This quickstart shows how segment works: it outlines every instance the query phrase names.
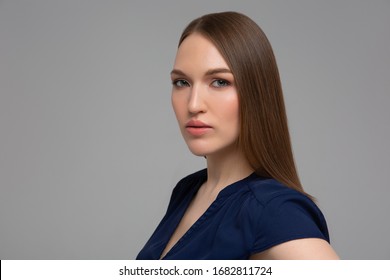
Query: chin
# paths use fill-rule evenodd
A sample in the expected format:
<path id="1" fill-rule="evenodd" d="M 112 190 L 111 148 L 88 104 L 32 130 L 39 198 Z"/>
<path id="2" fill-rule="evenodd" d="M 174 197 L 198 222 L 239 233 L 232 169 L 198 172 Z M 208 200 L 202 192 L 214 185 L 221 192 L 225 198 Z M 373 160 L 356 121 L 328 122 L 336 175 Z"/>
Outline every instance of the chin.
<path id="1" fill-rule="evenodd" d="M 189 148 L 190 151 L 193 155 L 201 157 L 206 157 L 208 153 L 204 151 L 200 150 L 194 149 Z"/>
<path id="2" fill-rule="evenodd" d="M 196 156 L 202 157 L 206 157 L 214 154 L 227 153 L 229 152 L 229 150 L 223 147 L 219 148 L 220 147 L 213 147 L 215 148 L 208 146 L 210 147 L 198 146 L 192 146 L 188 145 L 188 147 L 192 154 Z"/>
<path id="3" fill-rule="evenodd" d="M 215 140 L 216 139 L 211 139 L 205 138 L 207 139 L 185 139 L 187 146 L 191 153 L 197 156 L 201 156 L 206 157 L 215 154 L 228 154 L 236 151 L 237 147 L 237 140 L 232 138 L 230 142 L 228 139 L 223 141 L 219 139 Z"/>
<path id="4" fill-rule="evenodd" d="M 196 145 L 187 145 L 188 148 L 192 154 L 196 156 L 205 157 L 213 152 L 213 150 L 212 152 L 208 146 L 208 148 Z"/>

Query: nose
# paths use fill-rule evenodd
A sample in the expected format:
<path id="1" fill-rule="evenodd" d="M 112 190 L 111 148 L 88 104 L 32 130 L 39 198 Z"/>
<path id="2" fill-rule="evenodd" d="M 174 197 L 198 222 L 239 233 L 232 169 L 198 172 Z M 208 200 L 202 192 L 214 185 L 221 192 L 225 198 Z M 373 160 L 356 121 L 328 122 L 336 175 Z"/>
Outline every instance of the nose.
<path id="1" fill-rule="evenodd" d="M 205 94 L 206 94 L 205 90 L 204 88 L 203 90 L 201 85 L 192 85 L 190 93 L 188 103 L 188 109 L 190 113 L 195 114 L 206 112 Z"/>

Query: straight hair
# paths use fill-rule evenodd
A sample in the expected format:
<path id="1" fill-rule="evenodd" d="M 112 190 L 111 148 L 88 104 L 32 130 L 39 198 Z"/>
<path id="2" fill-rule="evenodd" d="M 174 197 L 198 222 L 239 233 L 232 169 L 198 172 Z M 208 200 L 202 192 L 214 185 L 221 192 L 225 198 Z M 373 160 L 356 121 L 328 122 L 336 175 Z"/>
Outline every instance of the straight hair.
<path id="1" fill-rule="evenodd" d="M 291 188 L 303 193 L 311 198 L 302 188 L 296 168 L 292 150 L 282 89 L 277 63 L 271 46 L 265 34 L 255 22 L 245 15 L 235 12 L 223 12 L 204 15 L 194 20 L 184 29 L 179 41 L 179 46 L 190 34 L 197 33 L 203 36 L 214 44 L 232 71 L 234 78 L 239 100 L 240 126 L 240 131 L 238 139 L 238 146 L 243 152 L 250 165 L 259 176 L 273 178 Z"/>

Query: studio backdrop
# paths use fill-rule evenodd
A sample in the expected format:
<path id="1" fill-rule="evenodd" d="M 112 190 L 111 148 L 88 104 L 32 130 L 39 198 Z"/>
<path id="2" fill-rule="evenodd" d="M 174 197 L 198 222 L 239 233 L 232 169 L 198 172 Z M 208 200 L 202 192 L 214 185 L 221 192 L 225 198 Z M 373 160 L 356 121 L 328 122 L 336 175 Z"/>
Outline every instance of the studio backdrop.
<path id="1" fill-rule="evenodd" d="M 328 221 L 332 245 L 343 259 L 390 259 L 390 221 L 390 187 L 388 175 L 390 171 L 390 54 L 390 1 L 311 1 L 307 0 L 289 1 L 122 1 L 2 0 L 0 4 L 0 259 L 134 259 L 165 213 L 172 189 L 181 177 L 205 167 L 204 159 L 193 156 L 188 150 L 180 134 L 170 101 L 171 85 L 169 77 L 181 32 L 192 19 L 211 12 L 234 11 L 246 14 L 258 23 L 267 35 L 274 49 L 281 76 L 295 158 L 302 183 L 307 192 L 315 196 Z"/>

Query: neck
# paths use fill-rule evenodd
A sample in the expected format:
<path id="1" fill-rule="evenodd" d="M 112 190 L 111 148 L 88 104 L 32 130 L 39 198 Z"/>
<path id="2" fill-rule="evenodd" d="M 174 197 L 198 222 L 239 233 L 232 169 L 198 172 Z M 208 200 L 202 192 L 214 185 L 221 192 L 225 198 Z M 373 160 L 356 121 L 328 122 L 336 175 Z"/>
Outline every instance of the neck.
<path id="1" fill-rule="evenodd" d="M 218 192 L 227 186 L 250 175 L 250 174 L 254 172 L 253 168 L 251 168 L 243 153 L 235 149 L 234 151 L 227 153 L 223 153 L 216 155 L 207 155 L 207 172 L 208 178 L 205 186 L 209 191 L 214 192 Z"/>

